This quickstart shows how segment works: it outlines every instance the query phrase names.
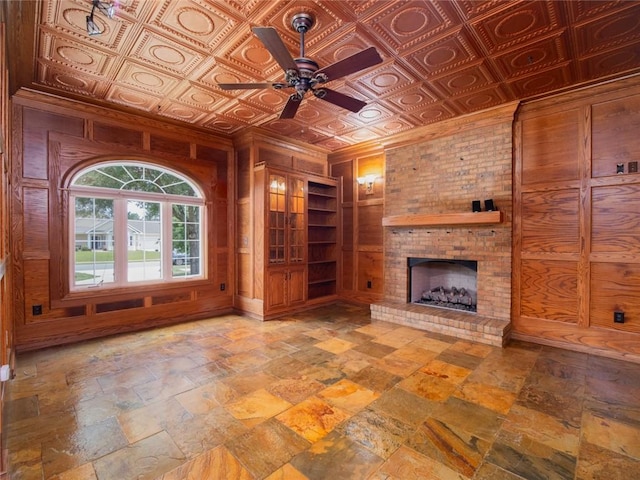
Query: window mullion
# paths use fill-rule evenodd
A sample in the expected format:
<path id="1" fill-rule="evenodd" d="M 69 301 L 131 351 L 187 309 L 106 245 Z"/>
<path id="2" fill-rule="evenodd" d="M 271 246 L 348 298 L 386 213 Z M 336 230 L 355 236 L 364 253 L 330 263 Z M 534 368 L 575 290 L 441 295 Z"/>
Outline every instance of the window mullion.
<path id="1" fill-rule="evenodd" d="M 114 201 L 114 227 L 113 231 L 114 239 L 115 279 L 117 285 L 125 285 L 128 281 L 127 277 L 128 255 L 128 241 L 127 232 L 128 228 L 127 213 L 127 198 L 116 198 Z"/>
<path id="2" fill-rule="evenodd" d="M 163 279 L 168 280 L 171 278 L 170 272 L 172 271 L 172 258 L 171 235 L 171 204 L 167 202 L 161 202 L 161 252 Z"/>

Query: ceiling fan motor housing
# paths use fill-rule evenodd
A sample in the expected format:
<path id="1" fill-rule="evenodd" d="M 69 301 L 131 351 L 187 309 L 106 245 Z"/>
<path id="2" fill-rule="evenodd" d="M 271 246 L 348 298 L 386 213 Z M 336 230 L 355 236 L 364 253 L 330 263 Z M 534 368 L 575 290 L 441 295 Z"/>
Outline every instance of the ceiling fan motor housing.
<path id="1" fill-rule="evenodd" d="M 314 24 L 314 17 L 308 13 L 302 12 L 293 16 L 292 21 L 292 26 L 295 31 L 299 33 L 305 33 L 311 29 Z"/>

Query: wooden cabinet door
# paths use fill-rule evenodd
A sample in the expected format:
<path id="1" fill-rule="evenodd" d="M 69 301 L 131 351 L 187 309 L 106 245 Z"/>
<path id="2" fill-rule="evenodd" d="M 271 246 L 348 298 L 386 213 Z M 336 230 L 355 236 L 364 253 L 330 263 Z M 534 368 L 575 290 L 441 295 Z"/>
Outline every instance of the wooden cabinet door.
<path id="1" fill-rule="evenodd" d="M 287 226 L 287 179 L 285 175 L 273 174 L 268 175 L 267 196 L 267 256 L 268 265 L 283 265 L 287 263 L 287 250 L 286 246 Z"/>
<path id="2" fill-rule="evenodd" d="M 290 268 L 287 286 L 289 306 L 294 306 L 304 304 L 306 300 L 305 290 L 306 282 L 305 274 L 306 270 L 304 267 Z"/>
<path id="3" fill-rule="evenodd" d="M 275 311 L 287 308 L 288 304 L 287 299 L 287 286 L 289 273 L 286 268 L 269 268 L 266 275 L 265 290 L 265 304 L 267 312 Z"/>
<path id="4" fill-rule="evenodd" d="M 268 265 L 277 265 L 302 264 L 305 262 L 306 242 L 305 234 L 306 230 L 305 182 L 302 178 L 271 172 L 268 177 L 267 218 Z"/>
<path id="5" fill-rule="evenodd" d="M 266 278 L 266 307 L 267 313 L 277 312 L 292 307 L 304 304 L 306 300 L 305 290 L 306 280 L 306 268 L 303 266 L 292 268 L 268 268 Z"/>

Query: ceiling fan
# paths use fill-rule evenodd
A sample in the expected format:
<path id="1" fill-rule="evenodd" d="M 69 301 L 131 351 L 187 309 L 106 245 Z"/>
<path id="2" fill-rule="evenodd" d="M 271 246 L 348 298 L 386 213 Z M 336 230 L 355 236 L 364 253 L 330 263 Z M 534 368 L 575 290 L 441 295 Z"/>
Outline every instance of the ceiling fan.
<path id="1" fill-rule="evenodd" d="M 381 63 L 382 59 L 374 47 L 368 48 L 337 62 L 320 69 L 317 63 L 305 55 L 304 35 L 314 24 L 314 17 L 307 13 L 298 13 L 292 17 L 292 26 L 294 30 L 300 33 L 300 56 L 294 59 L 278 34 L 274 27 L 253 27 L 252 31 L 264 45 L 285 72 L 285 81 L 272 83 L 237 83 L 233 84 L 223 83 L 217 85 L 224 90 L 249 89 L 262 89 L 271 88 L 278 89 L 294 88 L 295 92 L 291 94 L 280 116 L 281 119 L 289 119 L 294 117 L 305 95 L 309 90 L 316 97 L 356 113 L 365 106 L 365 102 L 325 87 L 324 84 Z"/>

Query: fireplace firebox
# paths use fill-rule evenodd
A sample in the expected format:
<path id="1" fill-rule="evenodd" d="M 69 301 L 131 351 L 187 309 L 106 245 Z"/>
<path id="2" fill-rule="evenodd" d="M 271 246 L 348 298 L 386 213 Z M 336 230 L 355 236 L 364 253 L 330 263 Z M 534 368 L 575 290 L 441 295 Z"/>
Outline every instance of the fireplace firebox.
<path id="1" fill-rule="evenodd" d="M 408 302 L 428 306 L 473 312 L 477 312 L 477 261 L 469 260 L 439 259 L 410 257 L 407 261 L 408 269 Z"/>

